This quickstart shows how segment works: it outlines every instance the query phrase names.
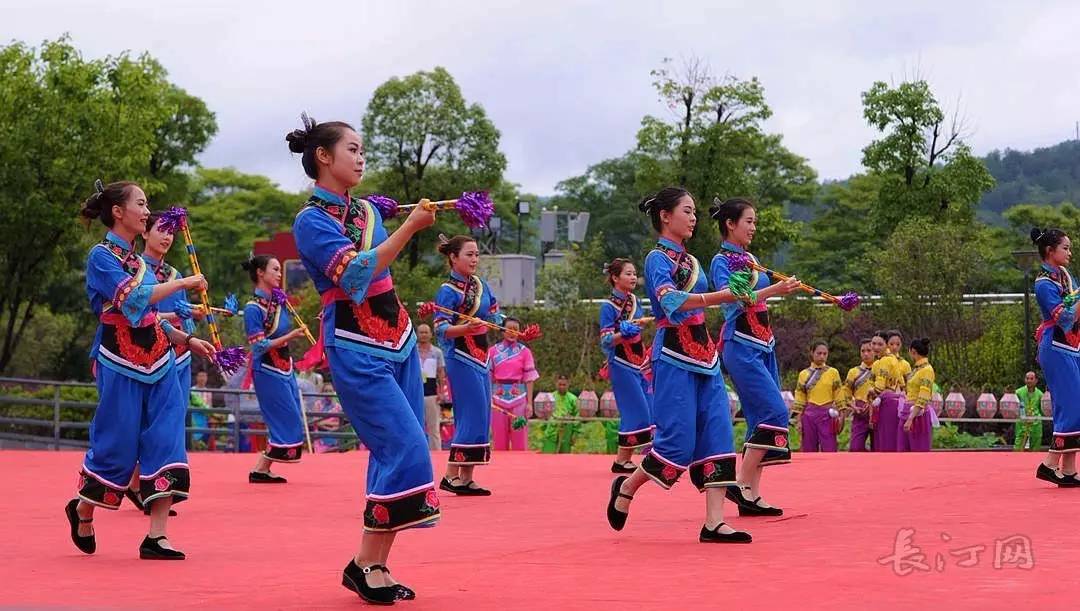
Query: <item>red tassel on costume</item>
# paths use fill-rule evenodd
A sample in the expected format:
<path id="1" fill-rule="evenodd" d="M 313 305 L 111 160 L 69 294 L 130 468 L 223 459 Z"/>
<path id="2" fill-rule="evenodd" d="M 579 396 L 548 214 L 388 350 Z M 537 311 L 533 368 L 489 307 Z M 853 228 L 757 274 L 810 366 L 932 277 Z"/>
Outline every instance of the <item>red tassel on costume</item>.
<path id="1" fill-rule="evenodd" d="M 305 372 L 314 369 L 324 369 L 328 367 L 324 347 L 322 334 L 320 333 L 318 340 L 311 348 L 306 351 L 302 358 L 294 363 L 295 367 L 299 370 Z"/>
<path id="2" fill-rule="evenodd" d="M 253 385 L 253 374 L 254 360 L 253 356 L 249 355 L 244 379 L 241 384 L 241 389 L 246 390 L 250 390 Z"/>

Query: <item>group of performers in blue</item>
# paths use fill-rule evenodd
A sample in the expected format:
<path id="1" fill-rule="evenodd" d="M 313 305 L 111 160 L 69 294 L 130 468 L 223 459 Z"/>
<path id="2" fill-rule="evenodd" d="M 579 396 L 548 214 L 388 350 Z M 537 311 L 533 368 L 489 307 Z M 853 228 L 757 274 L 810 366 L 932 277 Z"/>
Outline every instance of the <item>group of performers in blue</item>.
<path id="1" fill-rule="evenodd" d="M 343 409 L 369 454 L 361 546 L 343 569 L 342 584 L 370 603 L 387 604 L 415 598 L 415 592 L 392 577 L 386 562 L 399 530 L 434 526 L 441 516 L 437 489 L 463 496 L 490 496 L 473 478 L 474 469 L 491 461 L 492 377 L 487 332 L 506 320 L 489 285 L 476 274 L 480 251 L 471 236 L 441 237 L 439 251 L 447 260 L 450 275 L 435 296 L 435 334 L 447 357 L 446 372 L 454 398 L 455 432 L 444 477 L 436 484 L 424 429 L 423 383 L 412 320 L 396 294 L 389 267 L 413 236 L 434 223 L 436 214 L 421 201 L 391 234 L 377 206 L 348 193 L 362 180 L 365 161 L 361 136 L 345 122 L 316 123 L 307 119 L 285 138 L 316 187 L 293 221 L 293 233 L 302 263 L 321 297 L 320 340 Z M 647 481 L 669 490 L 687 470 L 692 484 L 706 496 L 699 542 L 750 543 L 751 535 L 724 522 L 724 500 L 735 502 L 740 516 L 782 516 L 783 510 L 763 500 L 763 467 L 790 462 L 789 411 L 783 399 L 766 299 L 800 290 L 797 278 L 777 282 L 731 261 L 748 257 L 758 220 L 752 202 L 738 198 L 714 203 L 709 213 L 724 239 L 707 270 L 685 248 L 698 223 L 694 198 L 684 188 L 668 187 L 643 200 L 639 206 L 657 232 L 657 243 L 644 259 L 644 284 L 653 315 L 647 319 L 636 295 L 637 269 L 629 259 L 615 259 L 604 268 L 612 290 L 599 312 L 600 342 L 621 419 L 607 511 L 609 526 L 622 531 L 635 495 Z M 125 495 L 150 514 L 150 530 L 140 546 L 141 559 L 184 559 L 184 554 L 171 546 L 165 530 L 172 505 L 187 498 L 190 485 L 184 435 L 192 354 L 213 360 L 216 346 L 194 336 L 194 321 L 207 313 L 188 302 L 186 291 L 206 291 L 202 275 L 183 276 L 163 261 L 173 237 L 163 230 L 139 186 L 131 182 L 99 183 L 80 212 L 86 220 L 99 219 L 109 230 L 87 259 L 86 287 L 91 308 L 100 322 L 91 351 L 100 398 L 75 498 L 65 508 L 75 546 L 89 555 L 95 551 L 94 508 L 118 509 Z M 255 289 L 242 314 L 250 350 L 249 372 L 268 430 L 268 446 L 249 475 L 250 483 L 284 483 L 269 465 L 301 460 L 305 425 L 288 342 L 303 335 L 286 308 L 280 261 L 255 255 L 244 263 Z M 1044 262 L 1035 290 L 1044 321 L 1040 328 L 1039 355 L 1054 401 L 1054 442 L 1036 476 L 1059 486 L 1078 486 L 1074 455 L 1080 447 L 1080 411 L 1071 402 L 1080 392 L 1080 323 L 1075 316 L 1076 286 L 1065 268 L 1071 256 L 1069 238 L 1057 229 L 1032 233 Z M 737 461 L 728 396 L 721 369 L 731 377 L 748 424 L 741 459 Z M 723 326 L 716 339 L 705 326 L 705 309 L 716 305 L 723 310 Z M 652 321 L 657 329 L 650 348 L 642 342 L 642 326 Z M 140 234 L 148 246 L 142 257 L 133 251 Z M 645 452 L 639 465 L 631 461 L 634 451 Z"/>

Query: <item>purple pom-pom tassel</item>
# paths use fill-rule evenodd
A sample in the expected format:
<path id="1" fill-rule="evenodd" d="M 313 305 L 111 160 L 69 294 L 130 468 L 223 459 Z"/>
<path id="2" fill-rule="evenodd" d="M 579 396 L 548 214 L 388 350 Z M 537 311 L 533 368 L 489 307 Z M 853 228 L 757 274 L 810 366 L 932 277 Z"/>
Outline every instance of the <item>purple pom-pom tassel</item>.
<path id="1" fill-rule="evenodd" d="M 494 213 L 494 203 L 487 192 L 464 192 L 457 201 L 455 207 L 464 223 L 470 228 L 483 228 Z"/>
<path id="2" fill-rule="evenodd" d="M 288 299 L 288 295 L 284 291 L 279 288 L 273 288 L 271 292 L 271 300 L 275 303 L 279 305 L 285 304 Z"/>
<path id="3" fill-rule="evenodd" d="M 215 364 L 229 377 L 244 366 L 247 357 L 244 348 L 237 346 L 230 346 L 216 352 L 214 358 Z"/>
<path id="4" fill-rule="evenodd" d="M 838 306 L 845 311 L 851 311 L 858 307 L 861 301 L 861 300 L 858 294 L 854 292 L 848 292 L 838 298 Z"/>
<path id="5" fill-rule="evenodd" d="M 179 207 L 172 207 L 162 212 L 158 221 L 158 227 L 160 231 L 170 234 L 174 234 L 181 230 L 187 219 L 187 212 L 185 208 Z"/>
<path id="6" fill-rule="evenodd" d="M 399 203 L 395 200 L 387 196 L 376 194 L 372 194 L 366 198 L 379 212 L 381 216 L 384 220 L 389 220 L 397 215 Z"/>
<path id="7" fill-rule="evenodd" d="M 752 259 L 746 253 L 733 253 L 727 255 L 729 262 L 729 267 L 731 271 L 741 271 L 753 268 L 752 267 Z"/>

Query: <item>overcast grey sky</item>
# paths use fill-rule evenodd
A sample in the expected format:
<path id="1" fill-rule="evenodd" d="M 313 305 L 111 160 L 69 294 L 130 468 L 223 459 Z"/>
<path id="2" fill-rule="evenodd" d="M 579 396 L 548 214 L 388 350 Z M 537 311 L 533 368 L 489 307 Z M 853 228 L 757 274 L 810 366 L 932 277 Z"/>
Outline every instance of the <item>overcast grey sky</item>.
<path id="1" fill-rule="evenodd" d="M 469 102 L 480 102 L 502 134 L 502 148 L 509 160 L 507 177 L 531 192 L 549 195 L 558 181 L 581 173 L 588 165 L 630 150 L 642 115 L 667 112 L 657 101 L 648 74 L 665 57 L 702 56 L 715 72 L 761 78 L 774 113 L 767 129 L 782 133 L 789 148 L 808 159 L 823 178 L 843 178 L 858 170 L 861 150 L 873 135 L 861 118 L 860 95 L 874 80 L 898 79 L 918 68 L 946 106 L 959 102 L 973 132 L 969 140 L 978 154 L 1004 147 L 1031 149 L 1073 137 L 1080 96 L 1080 2 L 906 2 L 889 4 L 836 0 L 811 2 L 595 1 L 422 2 L 409 0 L 312 1 L 188 0 L 181 2 L 42 0 L 0 0 L 0 41 L 19 40 L 34 44 L 68 32 L 86 56 L 97 57 L 127 49 L 150 52 L 166 66 L 174 82 L 205 100 L 218 117 L 219 133 L 202 157 L 202 163 L 268 175 L 293 191 L 307 184 L 297 160 L 289 156 L 282 137 L 305 109 L 319 120 L 342 119 L 358 124 L 374 88 L 390 77 L 443 65 L 454 75 Z"/>

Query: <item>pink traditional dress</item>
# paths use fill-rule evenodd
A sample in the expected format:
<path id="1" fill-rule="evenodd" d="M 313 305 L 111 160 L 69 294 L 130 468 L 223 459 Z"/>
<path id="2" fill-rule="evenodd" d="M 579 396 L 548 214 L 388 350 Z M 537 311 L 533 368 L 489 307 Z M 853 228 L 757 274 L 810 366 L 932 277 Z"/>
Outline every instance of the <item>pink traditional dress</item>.
<path id="1" fill-rule="evenodd" d="M 489 365 L 492 371 L 492 400 L 494 405 L 518 416 L 528 417 L 528 389 L 527 384 L 539 378 L 532 354 L 528 347 L 519 342 L 510 342 L 505 340 L 489 348 Z M 513 418 L 498 410 L 493 410 L 492 417 L 493 441 L 493 450 L 526 450 L 528 445 L 528 426 L 514 431 L 511 426 Z"/>

